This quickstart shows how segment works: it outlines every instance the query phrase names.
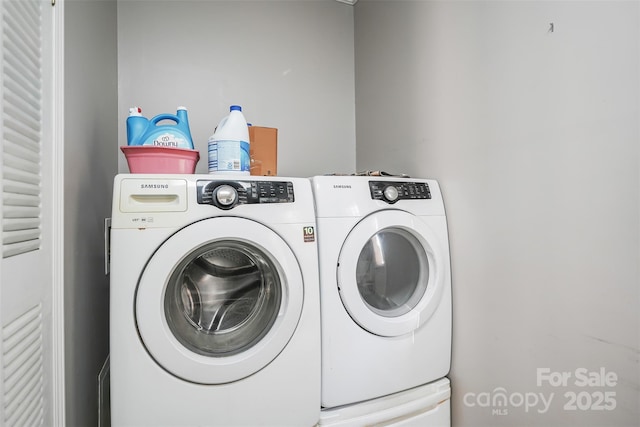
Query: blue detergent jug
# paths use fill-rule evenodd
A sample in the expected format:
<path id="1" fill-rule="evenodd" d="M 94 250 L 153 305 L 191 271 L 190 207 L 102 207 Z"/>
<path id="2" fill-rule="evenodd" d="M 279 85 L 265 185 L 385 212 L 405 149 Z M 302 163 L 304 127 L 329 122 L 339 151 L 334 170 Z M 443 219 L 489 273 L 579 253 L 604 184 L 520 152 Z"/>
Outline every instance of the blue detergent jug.
<path id="1" fill-rule="evenodd" d="M 127 141 L 129 146 L 140 145 L 147 145 L 165 147 L 170 147 L 188 149 L 194 149 L 193 143 L 189 127 L 187 112 L 185 107 L 179 106 L 176 115 L 168 114 L 160 114 L 149 120 L 141 115 L 141 110 L 137 107 L 130 108 L 127 120 Z M 171 121 L 176 124 L 158 124 L 162 121 Z"/>

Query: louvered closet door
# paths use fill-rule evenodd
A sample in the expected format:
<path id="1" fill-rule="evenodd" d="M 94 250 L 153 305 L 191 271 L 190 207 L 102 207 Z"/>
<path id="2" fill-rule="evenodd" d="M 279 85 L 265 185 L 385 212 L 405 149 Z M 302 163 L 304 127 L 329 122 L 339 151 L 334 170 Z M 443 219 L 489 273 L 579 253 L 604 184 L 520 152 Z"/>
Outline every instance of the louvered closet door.
<path id="1" fill-rule="evenodd" d="M 52 143 L 53 139 L 52 116 L 52 8 L 51 1 L 31 0 L 0 0 L 1 55 L 0 92 L 1 97 L 2 175 L 2 254 L 0 290 L 0 316 L 2 329 L 0 359 L 2 398 L 0 425 L 9 426 L 52 425 L 52 229 Z"/>

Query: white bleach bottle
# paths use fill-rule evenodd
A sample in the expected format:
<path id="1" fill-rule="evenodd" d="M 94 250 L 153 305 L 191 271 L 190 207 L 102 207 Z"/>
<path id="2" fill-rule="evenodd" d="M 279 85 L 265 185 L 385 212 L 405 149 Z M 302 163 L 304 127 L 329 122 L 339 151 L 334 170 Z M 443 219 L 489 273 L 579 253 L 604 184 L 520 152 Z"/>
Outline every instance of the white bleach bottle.
<path id="1" fill-rule="evenodd" d="M 208 169 L 210 174 L 245 175 L 250 175 L 250 158 L 248 126 L 240 105 L 231 105 L 229 115 L 222 119 L 218 125 L 214 133 L 208 140 Z"/>

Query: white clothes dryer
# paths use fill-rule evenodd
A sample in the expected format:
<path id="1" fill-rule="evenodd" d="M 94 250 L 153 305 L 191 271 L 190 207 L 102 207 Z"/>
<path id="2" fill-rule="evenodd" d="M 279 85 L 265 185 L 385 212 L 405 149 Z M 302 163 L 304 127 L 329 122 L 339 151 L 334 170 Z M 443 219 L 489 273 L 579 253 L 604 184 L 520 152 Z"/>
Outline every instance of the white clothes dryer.
<path id="1" fill-rule="evenodd" d="M 403 427 L 451 427 L 450 395 L 451 396 L 450 382 L 448 378 L 443 378 L 432 383 L 383 397 L 349 405 L 326 409 L 321 412 L 321 419 L 317 426 L 328 427 L 357 427 L 370 426 Z"/>
<path id="2" fill-rule="evenodd" d="M 111 372 L 111 418 L 113 426 L 312 426 L 319 420 L 320 378 L 320 335 L 317 250 L 313 198 L 309 180 L 300 178 L 193 175 L 127 175 L 115 177 L 111 235 L 110 352 Z"/>
<path id="3" fill-rule="evenodd" d="M 442 196 L 437 181 L 401 178 L 350 176 L 318 176 L 312 178 L 316 209 L 320 276 L 322 340 L 322 407 L 329 408 L 386 396 L 443 378 L 449 373 L 451 354 L 451 278 L 447 224 Z"/>

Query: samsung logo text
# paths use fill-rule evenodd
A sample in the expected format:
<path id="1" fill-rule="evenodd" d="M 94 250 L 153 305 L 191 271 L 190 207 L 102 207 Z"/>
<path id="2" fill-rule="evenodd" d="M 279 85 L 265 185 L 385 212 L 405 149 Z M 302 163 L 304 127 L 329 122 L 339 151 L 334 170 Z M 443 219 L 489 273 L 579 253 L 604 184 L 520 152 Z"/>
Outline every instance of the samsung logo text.
<path id="1" fill-rule="evenodd" d="M 168 189 L 170 185 L 166 184 L 141 184 L 140 187 L 142 189 Z"/>

